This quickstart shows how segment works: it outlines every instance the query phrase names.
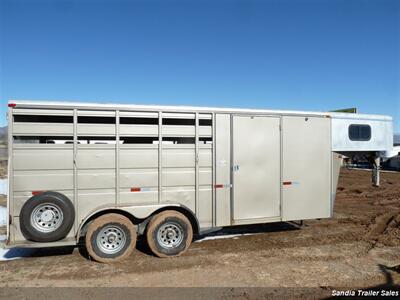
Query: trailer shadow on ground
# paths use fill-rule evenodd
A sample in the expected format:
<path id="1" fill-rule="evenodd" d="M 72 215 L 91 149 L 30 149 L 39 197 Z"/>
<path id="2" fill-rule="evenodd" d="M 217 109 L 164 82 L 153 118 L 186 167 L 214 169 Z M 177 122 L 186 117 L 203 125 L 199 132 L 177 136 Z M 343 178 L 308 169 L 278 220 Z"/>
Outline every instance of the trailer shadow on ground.
<path id="1" fill-rule="evenodd" d="M 2 249 L 2 256 L 3 260 L 12 260 L 21 258 L 34 257 L 47 257 L 52 256 L 69 255 L 73 253 L 75 246 L 65 246 L 61 247 L 39 248 L 20 248 Z"/>
<path id="2" fill-rule="evenodd" d="M 295 230 L 299 229 L 302 225 L 292 222 L 278 222 L 276 223 L 253 224 L 247 225 L 240 225 L 232 226 L 228 227 L 218 228 L 210 232 L 199 235 L 196 240 L 200 240 L 209 237 L 214 237 L 234 235 L 252 234 L 273 232 L 282 231 Z"/>
<path id="3" fill-rule="evenodd" d="M 194 237 L 193 242 L 201 242 L 207 240 L 225 239 L 234 238 L 246 235 L 252 235 L 271 232 L 283 231 L 296 230 L 300 229 L 301 225 L 291 222 L 281 222 L 277 223 L 254 224 L 248 225 L 239 225 L 227 227 L 219 228 L 214 228 L 199 235 Z M 138 237 L 136 249 L 148 255 L 154 255 L 151 251 L 148 246 L 144 235 Z"/>
<path id="4" fill-rule="evenodd" d="M 275 223 L 258 224 L 234 226 L 231 227 L 217 228 L 209 232 L 204 233 L 194 238 L 194 242 L 201 242 L 207 240 L 233 238 L 245 235 L 252 235 L 271 232 L 295 230 L 300 228 L 299 224 L 284 222 Z M 4 260 L 11 260 L 20 258 L 35 257 L 62 256 L 65 255 L 71 255 L 76 247 L 78 248 L 81 256 L 89 260 L 90 258 L 83 244 L 78 246 L 68 246 L 44 248 L 13 248 L 6 250 L 3 254 Z M 148 255 L 153 256 L 151 250 L 149 249 L 144 235 L 138 237 L 136 248 L 141 252 Z"/>

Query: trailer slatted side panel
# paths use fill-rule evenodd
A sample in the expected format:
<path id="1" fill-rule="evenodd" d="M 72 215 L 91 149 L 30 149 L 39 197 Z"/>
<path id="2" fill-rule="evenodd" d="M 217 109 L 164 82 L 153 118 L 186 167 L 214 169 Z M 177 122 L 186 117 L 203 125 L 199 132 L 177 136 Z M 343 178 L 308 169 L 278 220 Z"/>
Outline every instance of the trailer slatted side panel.
<path id="1" fill-rule="evenodd" d="M 78 140 L 76 162 L 77 169 L 78 217 L 79 222 L 84 218 L 96 207 L 104 205 L 113 205 L 116 201 L 116 135 L 116 122 L 115 111 L 77 110 L 77 136 Z"/>
<path id="2" fill-rule="evenodd" d="M 98 207 L 105 205 L 113 205 L 117 202 L 126 205 L 144 205 L 161 203 L 181 203 L 195 212 L 202 226 L 211 227 L 212 223 L 212 114 L 197 114 L 198 121 L 196 127 L 196 113 L 164 113 L 159 121 L 159 112 L 107 111 L 76 109 L 76 124 L 74 124 L 74 110 L 24 109 L 14 109 L 13 114 L 15 119 L 13 124 L 14 148 L 13 152 L 14 178 L 14 196 L 13 223 L 18 225 L 18 217 L 23 203 L 32 196 L 32 191 L 59 191 L 71 199 L 76 206 L 77 224 Z M 162 193 L 159 198 L 159 183 L 161 177 Z M 76 134 L 76 153 L 74 157 L 74 138 Z M 74 187 L 77 193 L 77 201 L 74 201 Z M 16 236 L 15 240 L 23 240 L 23 236 Z M 74 184 L 74 172 L 76 172 L 76 188 Z M 159 166 L 159 157 L 162 162 Z"/>
<path id="3" fill-rule="evenodd" d="M 120 180 L 120 204 L 135 204 L 139 205 L 148 204 L 158 204 L 159 166 L 159 147 L 158 143 L 159 137 L 159 112 L 133 112 L 121 111 L 120 116 L 119 124 L 120 144 L 119 158 L 120 166 L 119 178 Z M 140 188 L 140 192 L 133 192 L 131 191 Z"/>
<path id="4" fill-rule="evenodd" d="M 64 194 L 74 202 L 73 184 L 73 110 L 68 110 L 15 109 L 13 116 L 13 124 L 11 133 L 13 140 L 13 148 L 12 152 L 13 162 L 12 171 L 14 176 L 12 182 L 13 205 L 10 211 L 13 219 L 13 223 L 15 227 L 14 234 L 11 238 L 18 241 L 24 240 L 19 229 L 19 215 L 23 205 L 34 193 L 49 190 L 56 191 Z M 75 234 L 72 230 L 68 237 L 72 237 Z"/>

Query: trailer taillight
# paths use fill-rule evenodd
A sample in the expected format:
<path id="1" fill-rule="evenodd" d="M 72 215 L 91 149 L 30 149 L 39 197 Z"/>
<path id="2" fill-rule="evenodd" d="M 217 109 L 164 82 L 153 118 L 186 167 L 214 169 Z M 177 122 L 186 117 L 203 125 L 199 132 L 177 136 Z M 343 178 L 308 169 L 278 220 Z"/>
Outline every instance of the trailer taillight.
<path id="1" fill-rule="evenodd" d="M 14 103 L 8 103 L 8 107 L 16 107 L 16 104 Z"/>
<path id="2" fill-rule="evenodd" d="M 137 187 L 133 187 L 132 189 L 131 187 L 131 192 L 140 192 L 141 190 L 141 188 Z"/>
<path id="3" fill-rule="evenodd" d="M 44 192 L 42 191 L 32 191 L 32 194 L 33 196 L 38 195 Z"/>

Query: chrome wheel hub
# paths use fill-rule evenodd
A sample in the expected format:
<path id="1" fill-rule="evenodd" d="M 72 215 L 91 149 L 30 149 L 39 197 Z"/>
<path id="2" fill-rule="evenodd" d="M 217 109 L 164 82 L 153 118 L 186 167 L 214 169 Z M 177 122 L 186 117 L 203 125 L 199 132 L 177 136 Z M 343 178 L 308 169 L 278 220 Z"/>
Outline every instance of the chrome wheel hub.
<path id="1" fill-rule="evenodd" d="M 96 239 L 96 243 L 99 249 L 104 253 L 109 254 L 113 254 L 117 253 L 123 249 L 126 243 L 126 235 L 123 229 L 116 225 L 107 225 L 99 231 Z"/>
<path id="2" fill-rule="evenodd" d="M 59 228 L 63 221 L 63 215 L 62 211 L 58 206 L 54 204 L 45 203 L 39 205 L 32 211 L 31 216 L 31 224 L 34 228 L 40 232 L 47 233 L 52 232 Z"/>
<path id="3" fill-rule="evenodd" d="M 160 246 L 168 249 L 177 247 L 182 243 L 184 236 L 184 232 L 183 228 L 177 223 L 169 222 L 164 224 L 159 228 L 159 229 L 157 233 L 157 240 Z"/>

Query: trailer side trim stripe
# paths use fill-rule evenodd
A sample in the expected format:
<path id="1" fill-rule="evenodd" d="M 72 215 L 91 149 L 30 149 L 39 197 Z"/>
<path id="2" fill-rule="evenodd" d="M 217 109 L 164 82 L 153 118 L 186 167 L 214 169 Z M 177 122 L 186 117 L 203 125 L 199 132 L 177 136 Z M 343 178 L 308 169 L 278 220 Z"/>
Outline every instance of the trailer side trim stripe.
<path id="1" fill-rule="evenodd" d="M 43 193 L 45 191 L 32 191 L 32 195 L 35 196 Z"/>
<path id="2" fill-rule="evenodd" d="M 215 184 L 214 187 L 217 188 L 230 188 L 233 186 L 230 184 Z"/>
<path id="3" fill-rule="evenodd" d="M 298 181 L 283 181 L 283 183 L 281 184 L 286 185 L 298 185 L 301 183 Z"/>

